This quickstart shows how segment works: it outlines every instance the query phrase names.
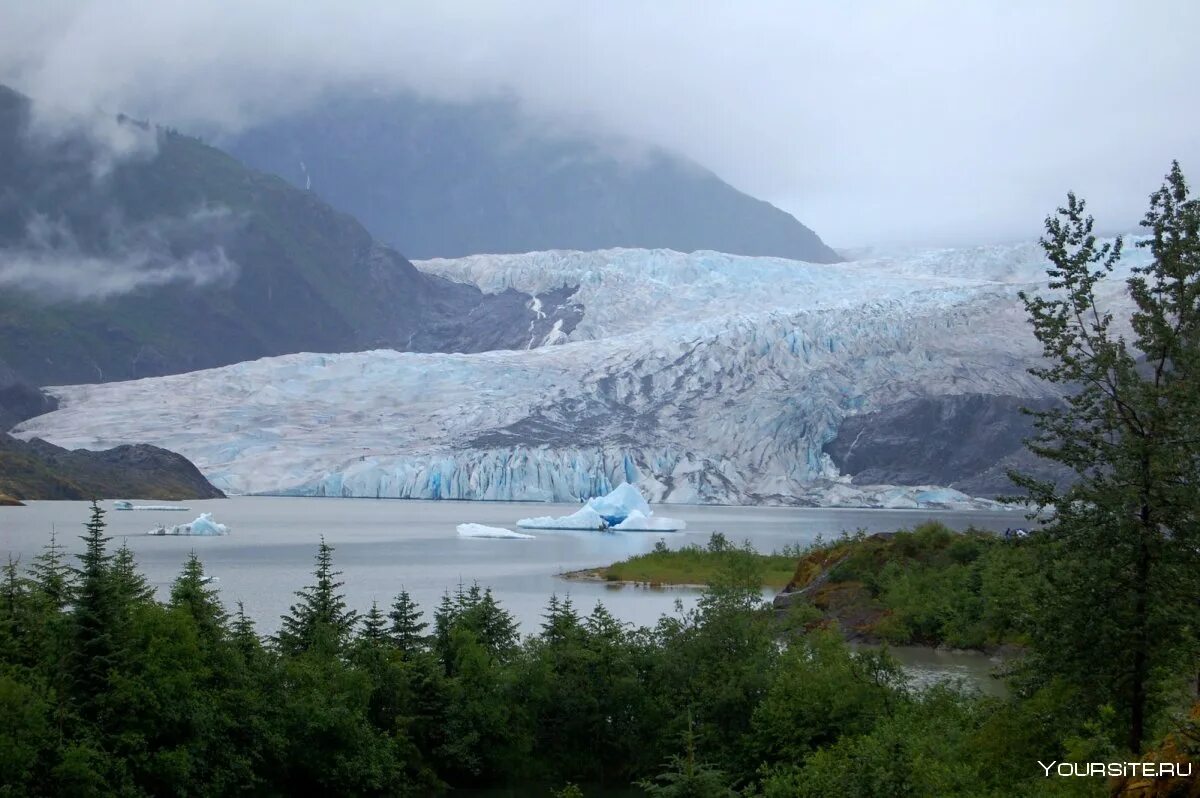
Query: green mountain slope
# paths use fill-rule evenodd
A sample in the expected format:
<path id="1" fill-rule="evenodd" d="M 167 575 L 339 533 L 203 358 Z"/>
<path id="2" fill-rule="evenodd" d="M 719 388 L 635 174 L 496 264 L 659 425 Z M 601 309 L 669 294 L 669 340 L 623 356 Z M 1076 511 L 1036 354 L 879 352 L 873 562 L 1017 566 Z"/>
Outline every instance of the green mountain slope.
<path id="1" fill-rule="evenodd" d="M 174 452 L 148 445 L 125 445 L 102 451 L 68 450 L 37 439 L 25 442 L 0 432 L 0 496 L 6 495 L 14 499 L 56 499 L 127 498 L 167 500 L 223 498 L 224 494 L 209 483 L 191 462 Z"/>
<path id="2" fill-rule="evenodd" d="M 425 275 L 392 250 L 380 244 L 352 218 L 277 177 L 249 170 L 230 156 L 193 138 L 122 119 L 122 131 L 149 140 L 152 152 L 124 158 L 105 174 L 103 154 L 85 135 L 45 139 L 30 129 L 31 100 L 0 86 L 0 360 L 37 385 L 119 380 L 193 370 L 297 351 L 349 351 L 383 347 L 428 351 L 463 351 L 525 345 L 533 314 L 512 297 L 484 297 L 478 290 Z"/>

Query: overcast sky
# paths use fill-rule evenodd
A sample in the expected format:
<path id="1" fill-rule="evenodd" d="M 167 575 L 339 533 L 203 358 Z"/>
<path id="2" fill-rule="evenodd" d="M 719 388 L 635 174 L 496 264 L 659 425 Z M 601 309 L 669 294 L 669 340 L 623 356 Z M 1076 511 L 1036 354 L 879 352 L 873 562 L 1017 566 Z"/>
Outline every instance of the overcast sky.
<path id="1" fill-rule="evenodd" d="M 705 165 L 739 188 L 784 207 L 835 245 L 972 243 L 1037 237 L 1041 220 L 1071 188 L 1088 198 L 1102 228 L 1127 228 L 1136 222 L 1173 157 L 1200 183 L 1200 2 L 961 0 L 950 2 L 629 2 L 569 0 L 461 3 L 142 0 L 0 0 L 0 80 L 63 107 L 120 110 L 187 128 L 234 130 L 310 102 L 322 92 L 366 86 L 416 90 L 442 99 L 511 93 L 534 112 L 674 149 Z"/>

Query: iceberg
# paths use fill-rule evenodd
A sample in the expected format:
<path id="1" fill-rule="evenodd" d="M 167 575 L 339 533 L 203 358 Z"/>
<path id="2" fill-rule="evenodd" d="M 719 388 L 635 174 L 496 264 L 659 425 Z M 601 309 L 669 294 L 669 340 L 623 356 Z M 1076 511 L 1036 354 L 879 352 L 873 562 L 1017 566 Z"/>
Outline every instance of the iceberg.
<path id="1" fill-rule="evenodd" d="M 629 483 L 622 483 L 606 495 L 590 499 L 585 506 L 594 511 L 603 518 L 608 525 L 613 527 L 625 521 L 634 511 L 645 517 L 650 515 L 651 511 L 647 502 L 636 487 Z"/>
<path id="2" fill-rule="evenodd" d="M 528 529 L 588 530 L 592 531 L 609 529 L 609 524 L 600 514 L 590 507 L 585 506 L 577 512 L 567 516 L 557 517 L 545 516 L 521 519 L 516 522 L 517 527 Z"/>
<path id="3" fill-rule="evenodd" d="M 457 525 L 457 532 L 459 537 L 472 538 L 517 539 L 532 539 L 536 536 L 516 532 L 505 528 L 488 526 L 475 523 L 465 523 Z"/>
<path id="4" fill-rule="evenodd" d="M 118 500 L 114 502 L 114 509 L 120 511 L 140 510 L 153 511 L 187 511 L 189 507 L 174 505 L 135 505 L 128 501 L 124 500 Z"/>
<path id="5" fill-rule="evenodd" d="M 567 516 L 557 517 L 545 516 L 518 520 L 516 525 L 522 528 L 631 531 L 679 531 L 687 526 L 682 520 L 654 516 L 646 500 L 635 486 L 629 483 L 623 483 L 606 495 L 590 499 L 579 511 Z"/>
<path id="6" fill-rule="evenodd" d="M 654 516 L 643 513 L 639 510 L 633 510 L 624 520 L 611 528 L 615 531 L 644 531 L 667 532 L 683 531 L 686 527 L 686 523 L 682 520 L 659 516 Z"/>
<path id="7" fill-rule="evenodd" d="M 203 513 L 190 523 L 168 527 L 160 525 L 146 534 L 152 536 L 221 536 L 228 535 L 230 530 L 227 525 L 214 522 L 211 513 Z"/>

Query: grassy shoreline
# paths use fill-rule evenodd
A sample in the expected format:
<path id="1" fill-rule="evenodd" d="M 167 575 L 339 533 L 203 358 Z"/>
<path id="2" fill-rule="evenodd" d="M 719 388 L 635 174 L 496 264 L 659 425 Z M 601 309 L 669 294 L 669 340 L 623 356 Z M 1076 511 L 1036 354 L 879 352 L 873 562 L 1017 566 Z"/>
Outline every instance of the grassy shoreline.
<path id="1" fill-rule="evenodd" d="M 747 544 L 740 547 L 733 545 L 721 533 L 714 533 L 706 546 L 692 544 L 679 549 L 669 549 L 661 541 L 653 551 L 604 566 L 559 574 L 563 578 L 578 581 L 594 581 L 617 585 L 644 585 L 652 587 L 677 587 L 704 588 L 733 572 L 746 581 L 758 580 L 763 587 L 781 589 L 792 581 L 799 555 L 799 551 L 765 554 L 757 553 Z"/>

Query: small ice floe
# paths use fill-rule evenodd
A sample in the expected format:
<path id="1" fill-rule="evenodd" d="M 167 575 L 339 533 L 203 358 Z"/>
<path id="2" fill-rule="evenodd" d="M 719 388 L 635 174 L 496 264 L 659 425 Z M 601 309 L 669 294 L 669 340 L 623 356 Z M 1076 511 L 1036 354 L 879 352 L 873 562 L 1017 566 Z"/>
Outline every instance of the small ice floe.
<path id="1" fill-rule="evenodd" d="M 494 527 L 473 523 L 457 524 L 457 532 L 460 537 L 471 538 L 523 539 L 532 539 L 536 536 L 521 533 L 504 528 Z"/>
<path id="2" fill-rule="evenodd" d="M 187 511 L 189 507 L 174 505 L 135 505 L 128 501 L 124 500 L 118 500 L 114 502 L 114 509 L 126 511 L 135 510 L 160 511 Z"/>
<path id="3" fill-rule="evenodd" d="M 570 515 L 559 517 L 546 516 L 517 520 L 517 527 L 532 529 L 642 531 L 680 531 L 687 525 L 681 520 L 655 516 L 644 498 L 634 485 L 624 483 L 605 496 L 592 498 L 578 511 Z"/>
<path id="4" fill-rule="evenodd" d="M 643 531 L 668 532 L 681 531 L 686 528 L 686 524 L 683 520 L 644 514 L 640 511 L 634 510 L 620 523 L 611 528 L 615 531 Z"/>
<path id="5" fill-rule="evenodd" d="M 229 534 L 229 526 L 213 521 L 211 513 L 203 513 L 191 523 L 170 526 L 160 525 L 146 534 L 153 536 L 221 536 Z"/>

